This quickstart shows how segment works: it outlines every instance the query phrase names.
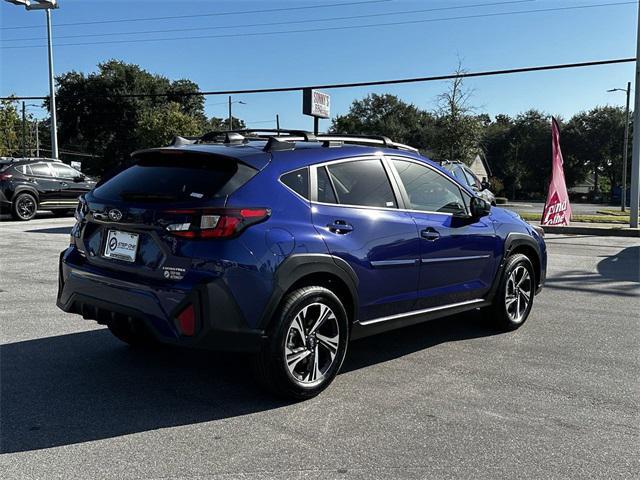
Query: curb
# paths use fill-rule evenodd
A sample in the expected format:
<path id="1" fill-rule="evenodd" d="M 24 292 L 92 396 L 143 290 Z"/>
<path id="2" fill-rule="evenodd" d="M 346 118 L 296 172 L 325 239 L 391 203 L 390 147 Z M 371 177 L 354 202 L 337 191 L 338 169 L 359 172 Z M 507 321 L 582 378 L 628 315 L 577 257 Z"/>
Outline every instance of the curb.
<path id="1" fill-rule="evenodd" d="M 542 226 L 545 233 L 579 235 L 611 236 L 620 237 L 640 237 L 640 228 L 618 227 L 620 228 L 612 227 L 577 226 Z"/>

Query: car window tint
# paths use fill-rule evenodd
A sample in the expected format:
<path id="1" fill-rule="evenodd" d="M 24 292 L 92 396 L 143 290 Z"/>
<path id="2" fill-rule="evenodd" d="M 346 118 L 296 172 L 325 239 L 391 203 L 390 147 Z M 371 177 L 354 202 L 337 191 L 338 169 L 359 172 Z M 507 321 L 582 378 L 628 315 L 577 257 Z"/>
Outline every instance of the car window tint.
<path id="1" fill-rule="evenodd" d="M 431 168 L 411 162 L 399 160 L 391 160 L 398 173 L 408 195 L 411 209 L 422 211 L 453 213 L 466 213 L 465 202 L 458 186 Z"/>
<path id="2" fill-rule="evenodd" d="M 51 173 L 49 167 L 46 163 L 37 163 L 31 165 L 31 170 L 33 175 L 40 176 L 51 176 Z"/>
<path id="3" fill-rule="evenodd" d="M 303 168 L 289 173 L 285 174 L 281 177 L 281 181 L 288 187 L 300 195 L 306 198 L 309 198 L 309 183 L 308 168 Z"/>
<path id="4" fill-rule="evenodd" d="M 469 185 L 470 187 L 469 181 L 462 168 L 460 167 L 454 167 L 453 172 L 453 176 L 459 181 L 465 185 Z"/>
<path id="5" fill-rule="evenodd" d="M 347 162 L 327 166 L 336 192 L 338 202 L 342 204 L 362 206 L 396 208 L 397 206 L 393 191 L 381 161 L 372 159 Z"/>
<path id="6" fill-rule="evenodd" d="M 473 187 L 477 188 L 479 191 L 481 188 L 481 184 L 480 182 L 469 168 L 464 168 L 464 171 L 468 179 L 468 184 Z"/>
<path id="7" fill-rule="evenodd" d="M 82 175 L 74 169 L 66 165 L 57 163 L 55 164 L 51 164 L 54 174 L 54 176 L 62 178 L 72 179 L 76 177 Z"/>
<path id="8" fill-rule="evenodd" d="M 337 203 L 337 202 L 334 190 L 329 178 L 326 167 L 317 167 L 317 201 L 325 203 Z"/>

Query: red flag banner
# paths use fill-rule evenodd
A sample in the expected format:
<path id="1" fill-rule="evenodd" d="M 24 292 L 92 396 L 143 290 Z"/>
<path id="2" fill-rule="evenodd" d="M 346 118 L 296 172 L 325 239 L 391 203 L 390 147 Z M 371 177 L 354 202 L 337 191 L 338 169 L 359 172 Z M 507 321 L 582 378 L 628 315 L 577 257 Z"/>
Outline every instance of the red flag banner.
<path id="1" fill-rule="evenodd" d="M 547 197 L 541 221 L 541 225 L 569 225 L 572 211 L 568 196 L 563 168 L 563 159 L 560 144 L 560 140 L 559 127 L 556 119 L 552 117 L 552 173 L 549 185 Z"/>

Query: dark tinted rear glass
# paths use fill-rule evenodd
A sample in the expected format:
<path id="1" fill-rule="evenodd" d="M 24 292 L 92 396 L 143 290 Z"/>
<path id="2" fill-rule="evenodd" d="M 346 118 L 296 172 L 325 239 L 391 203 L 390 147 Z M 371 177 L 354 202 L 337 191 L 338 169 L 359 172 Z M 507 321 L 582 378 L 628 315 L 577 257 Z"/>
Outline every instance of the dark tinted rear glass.
<path id="1" fill-rule="evenodd" d="M 309 198 L 309 185 L 308 168 L 303 168 L 286 174 L 282 175 L 281 180 L 284 184 L 297 193 L 305 198 Z"/>
<path id="2" fill-rule="evenodd" d="M 139 160 L 133 165 L 116 174 L 97 187 L 94 192 L 97 197 L 107 199 L 117 199 L 146 202 L 161 201 L 184 201 L 214 198 L 229 195 L 252 177 L 258 171 L 232 159 L 203 156 L 168 158 L 158 156 Z"/>
<path id="3" fill-rule="evenodd" d="M 317 182 L 318 186 L 317 201 L 324 203 L 337 203 L 336 197 L 327 172 L 325 167 L 319 167 L 317 170 Z"/>

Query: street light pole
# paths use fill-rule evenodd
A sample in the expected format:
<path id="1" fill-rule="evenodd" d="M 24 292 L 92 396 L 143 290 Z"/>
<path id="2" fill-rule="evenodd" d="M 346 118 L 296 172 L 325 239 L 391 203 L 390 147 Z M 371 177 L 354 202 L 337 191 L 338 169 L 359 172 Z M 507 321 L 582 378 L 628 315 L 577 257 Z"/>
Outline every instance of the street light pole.
<path id="1" fill-rule="evenodd" d="M 631 82 L 628 82 L 627 86 L 626 95 L 626 103 L 625 126 L 624 142 L 623 161 L 623 165 L 622 192 L 621 199 L 622 203 L 621 207 L 621 211 L 624 212 L 626 208 L 626 200 L 627 178 L 628 147 L 629 128 L 630 118 L 630 100 Z"/>
<path id="2" fill-rule="evenodd" d="M 23 157 L 27 157 L 26 136 L 26 106 L 24 100 L 22 103 L 22 153 Z"/>
<path id="3" fill-rule="evenodd" d="M 230 95 L 228 98 L 228 126 L 227 130 L 232 130 L 233 128 L 232 106 L 232 103 L 237 103 L 242 105 L 246 105 L 246 103 L 242 101 L 232 101 L 232 97 Z"/>
<path id="4" fill-rule="evenodd" d="M 36 10 L 45 10 L 47 23 L 48 45 L 48 62 L 49 76 L 50 98 L 51 124 L 51 155 L 54 159 L 58 159 L 57 125 L 54 80 L 52 41 L 51 14 L 51 9 L 58 8 L 57 0 L 35 0 L 35 4 L 30 0 L 5 0 L 8 2 L 20 6 L 24 6 L 27 11 Z"/>
<path id="5" fill-rule="evenodd" d="M 637 56 L 640 55 L 640 3 L 638 9 L 638 27 L 637 36 L 636 65 L 634 115 L 633 143 L 632 156 L 631 183 L 630 216 L 630 225 L 633 229 L 638 227 L 638 214 L 640 197 L 639 193 L 640 183 L 640 63 Z"/>
<path id="6" fill-rule="evenodd" d="M 47 21 L 48 45 L 49 79 L 50 95 L 51 128 L 51 149 L 52 158 L 58 159 L 59 155 L 58 151 L 57 130 L 56 101 L 55 96 L 54 73 L 53 60 L 52 39 L 51 16 L 51 8 L 45 9 Z"/>
<path id="7" fill-rule="evenodd" d="M 606 91 L 609 92 L 625 91 L 626 95 L 625 125 L 624 138 L 623 157 L 622 176 L 621 203 L 621 211 L 625 213 L 626 207 L 627 172 L 628 156 L 628 142 L 630 118 L 630 100 L 631 82 L 627 82 L 627 89 L 614 88 Z"/>

